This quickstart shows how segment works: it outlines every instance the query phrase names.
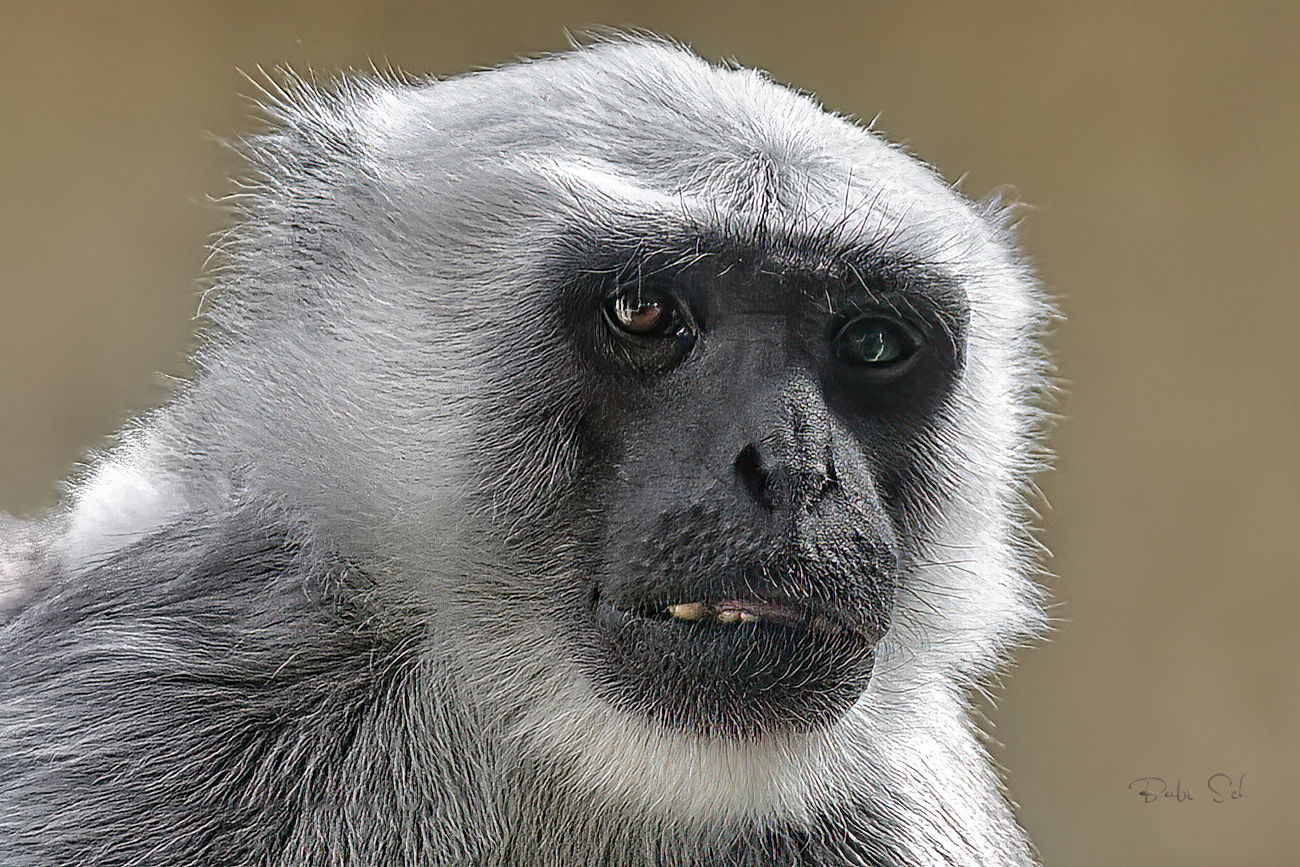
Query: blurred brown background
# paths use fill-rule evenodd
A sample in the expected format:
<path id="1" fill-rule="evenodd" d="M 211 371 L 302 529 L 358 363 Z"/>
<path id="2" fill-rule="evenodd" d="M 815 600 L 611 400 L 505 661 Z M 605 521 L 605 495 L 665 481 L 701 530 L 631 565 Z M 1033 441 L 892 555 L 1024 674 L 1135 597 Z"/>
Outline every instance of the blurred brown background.
<path id="1" fill-rule="evenodd" d="M 238 71 L 282 65 L 326 71 L 390 64 L 415 73 L 448 73 L 566 46 L 565 29 L 605 23 L 673 34 L 709 57 L 734 57 L 816 94 L 830 107 L 871 119 L 976 196 L 1010 183 L 1036 208 L 1024 228 L 1026 244 L 1069 319 L 1052 343 L 1068 388 L 1058 433 L 1059 471 L 1040 480 L 1054 508 L 1045 520 L 1060 627 L 1052 642 L 1025 653 L 999 701 L 996 755 L 1010 768 L 1010 789 L 1048 867 L 1084 865 L 1294 865 L 1300 862 L 1300 580 L 1300 342 L 1300 242 L 1300 4 L 1103 2 L 944 3 L 813 0 L 801 3 L 556 0 L 529 3 L 314 0 L 307 2 L 2 2 L 0 25 L 0 509 L 29 514 L 56 501 L 58 479 L 127 417 L 165 394 L 161 373 L 182 376 L 206 238 L 223 220 L 206 196 L 223 192 L 231 158 L 212 139 L 250 128 L 249 84 Z M 1132 780 L 1158 776 L 1194 797 L 1143 803 Z"/>

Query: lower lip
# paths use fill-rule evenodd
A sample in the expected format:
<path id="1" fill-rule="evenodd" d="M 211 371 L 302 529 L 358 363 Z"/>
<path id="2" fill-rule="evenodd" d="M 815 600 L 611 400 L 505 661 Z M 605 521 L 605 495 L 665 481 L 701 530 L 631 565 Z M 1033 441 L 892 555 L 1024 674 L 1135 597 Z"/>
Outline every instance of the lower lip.
<path id="1" fill-rule="evenodd" d="M 764 731 L 806 729 L 838 717 L 860 696 L 870 678 L 874 643 L 845 628 L 832 631 L 816 627 L 817 617 L 791 617 L 789 605 L 780 620 L 757 618 L 749 622 L 722 623 L 647 616 L 622 610 L 602 600 L 596 603 L 589 646 L 596 652 L 584 655 L 589 675 L 598 692 L 617 705 L 644 713 L 667 726 L 713 735 L 747 737 Z"/>

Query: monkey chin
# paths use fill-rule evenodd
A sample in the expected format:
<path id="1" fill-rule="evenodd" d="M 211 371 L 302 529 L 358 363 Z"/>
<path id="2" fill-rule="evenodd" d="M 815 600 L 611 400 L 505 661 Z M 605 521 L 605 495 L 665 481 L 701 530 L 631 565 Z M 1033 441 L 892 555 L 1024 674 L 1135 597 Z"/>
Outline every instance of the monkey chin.
<path id="1" fill-rule="evenodd" d="M 856 702 L 868 685 L 874 663 L 875 647 L 885 631 L 824 604 L 755 598 L 623 607 L 608 600 L 595 598 L 586 646 L 593 651 L 584 662 L 587 674 L 599 694 L 618 707 L 647 716 L 656 724 L 712 738 L 755 739 L 775 733 L 807 731 L 832 724 Z"/>

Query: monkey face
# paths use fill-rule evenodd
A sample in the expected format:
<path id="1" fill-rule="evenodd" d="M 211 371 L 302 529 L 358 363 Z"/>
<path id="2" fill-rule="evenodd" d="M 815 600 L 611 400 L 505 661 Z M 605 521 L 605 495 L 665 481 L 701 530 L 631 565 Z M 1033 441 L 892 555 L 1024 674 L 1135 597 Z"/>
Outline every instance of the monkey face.
<path id="1" fill-rule="evenodd" d="M 609 93 L 577 67 L 546 65 L 544 111 L 497 112 L 458 87 L 430 90 L 426 108 L 393 114 L 379 145 L 402 144 L 357 184 L 379 186 L 367 201 L 393 221 L 393 243 L 357 283 L 397 287 L 409 316 L 383 370 L 369 378 L 406 382 L 391 437 L 350 438 L 362 450 L 428 429 L 424 455 L 402 464 L 385 452 L 360 466 L 399 477 L 402 526 L 452 527 L 473 540 L 470 563 L 431 564 L 446 545 L 417 551 L 433 609 L 463 627 L 474 650 L 463 667 L 495 719 L 550 719 L 580 713 L 588 726 L 605 725 L 610 707 L 687 737 L 761 739 L 766 733 L 827 731 L 872 700 L 882 708 L 913 687 L 979 671 L 1000 652 L 992 636 L 1013 634 L 1034 616 L 1022 576 L 1018 481 L 1032 462 L 1038 301 L 995 212 L 972 206 L 933 172 L 865 131 L 792 94 L 742 76 L 664 77 Z M 507 685 L 493 683 L 505 655 L 534 666 Z M 457 136 L 446 135 L 441 118 L 455 118 Z M 358 268 L 372 255 L 349 247 Z"/>
<path id="2" fill-rule="evenodd" d="M 900 538 L 922 516 L 916 505 L 940 495 L 923 440 L 959 372 L 966 307 L 959 293 L 913 268 L 849 250 L 812 255 L 795 239 L 705 247 L 700 239 L 656 238 L 621 253 L 606 244 L 572 243 L 553 273 L 572 275 L 553 292 L 561 334 L 585 408 L 578 427 L 580 477 L 572 531 L 580 551 L 583 603 L 575 628 L 582 670 L 603 699 L 674 728 L 731 737 L 821 726 L 838 718 L 868 687 L 877 643 L 886 632 L 907 551 Z"/>

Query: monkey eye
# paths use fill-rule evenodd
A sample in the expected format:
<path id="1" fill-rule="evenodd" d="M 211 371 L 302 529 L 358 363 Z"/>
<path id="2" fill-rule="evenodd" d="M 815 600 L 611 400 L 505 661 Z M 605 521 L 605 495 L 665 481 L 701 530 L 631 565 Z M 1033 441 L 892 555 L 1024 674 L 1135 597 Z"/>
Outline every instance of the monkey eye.
<path id="1" fill-rule="evenodd" d="M 626 287 L 605 301 L 605 312 L 610 324 L 621 331 L 634 336 L 651 337 L 681 334 L 684 328 L 677 306 L 669 293 L 640 284 Z"/>
<path id="2" fill-rule="evenodd" d="M 835 355 L 839 360 L 855 366 L 876 369 L 885 369 L 898 366 L 912 357 L 920 346 L 920 340 L 912 330 L 893 319 L 870 313 L 851 320 L 841 328 L 832 340 Z"/>

